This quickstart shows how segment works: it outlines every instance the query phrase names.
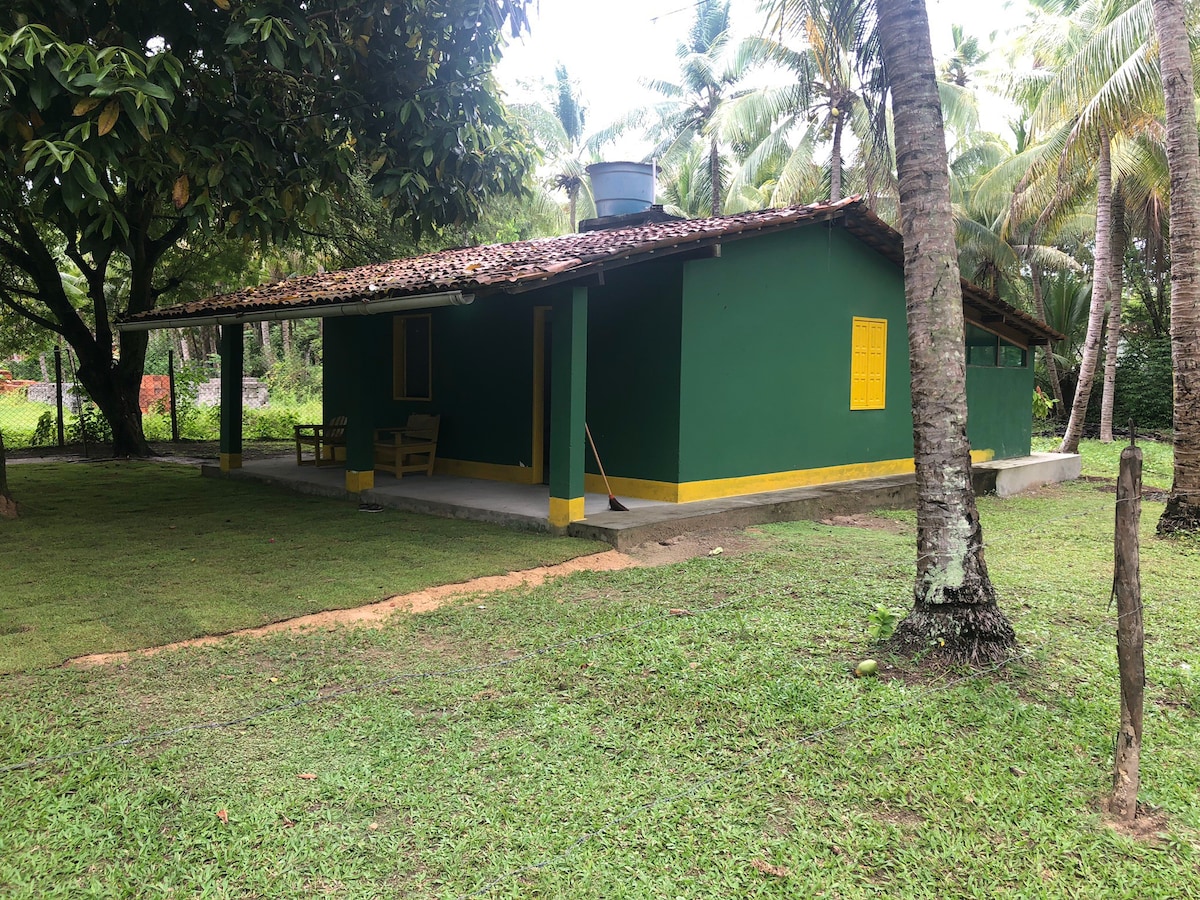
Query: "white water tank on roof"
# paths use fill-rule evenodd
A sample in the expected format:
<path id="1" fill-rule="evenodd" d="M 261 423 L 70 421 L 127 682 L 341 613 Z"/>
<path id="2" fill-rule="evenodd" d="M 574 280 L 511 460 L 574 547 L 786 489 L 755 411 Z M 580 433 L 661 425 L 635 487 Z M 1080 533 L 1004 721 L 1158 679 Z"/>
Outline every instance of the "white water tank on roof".
<path id="1" fill-rule="evenodd" d="M 586 170 L 590 179 L 597 216 L 601 218 L 643 212 L 654 203 L 656 167 L 653 163 L 621 162 L 607 162 L 589 165 Z"/>

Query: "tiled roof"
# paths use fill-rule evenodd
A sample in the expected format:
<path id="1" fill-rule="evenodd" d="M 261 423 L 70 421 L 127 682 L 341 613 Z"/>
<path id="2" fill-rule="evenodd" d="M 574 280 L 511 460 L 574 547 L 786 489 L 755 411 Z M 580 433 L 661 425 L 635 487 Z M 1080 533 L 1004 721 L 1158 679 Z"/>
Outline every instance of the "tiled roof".
<path id="1" fill-rule="evenodd" d="M 249 321 L 275 310 L 311 309 L 318 316 L 320 307 L 362 301 L 380 301 L 455 291 L 478 296 L 500 292 L 515 293 L 637 262 L 648 257 L 674 254 L 759 233 L 841 218 L 854 234 L 891 257 L 899 246 L 899 234 L 868 211 L 857 197 L 833 203 L 823 203 L 697 219 L 669 221 L 520 242 L 454 249 L 334 272 L 305 276 L 139 314 L 126 321 L 181 326 L 190 318 L 204 318 L 215 315 L 245 315 Z M 1057 336 L 1038 321 L 1000 301 L 994 301 L 1028 330 L 1030 338 Z"/>

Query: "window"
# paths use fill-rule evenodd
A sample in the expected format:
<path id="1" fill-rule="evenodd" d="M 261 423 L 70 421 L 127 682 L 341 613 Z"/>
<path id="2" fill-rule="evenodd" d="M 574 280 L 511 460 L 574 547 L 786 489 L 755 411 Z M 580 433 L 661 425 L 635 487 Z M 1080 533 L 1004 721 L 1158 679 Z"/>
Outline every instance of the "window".
<path id="1" fill-rule="evenodd" d="M 966 353 L 966 365 L 993 367 L 997 365 L 997 335 L 970 324 L 965 324 Z"/>
<path id="2" fill-rule="evenodd" d="M 394 353 L 394 372 L 393 395 L 396 400 L 431 400 L 431 315 L 426 315 L 400 316 L 395 318 L 393 339 Z"/>
<path id="3" fill-rule="evenodd" d="M 1027 353 L 1026 349 L 1001 339 L 999 350 L 999 365 L 1003 367 L 1010 367 L 1025 368 L 1027 361 Z"/>
<path id="4" fill-rule="evenodd" d="M 887 320 L 854 317 L 852 323 L 851 384 L 850 409 L 855 410 L 885 409 Z"/>
<path id="5" fill-rule="evenodd" d="M 1024 368 L 1027 363 L 1027 350 L 977 326 L 967 323 L 965 327 L 966 359 L 967 366 L 1009 367 Z"/>

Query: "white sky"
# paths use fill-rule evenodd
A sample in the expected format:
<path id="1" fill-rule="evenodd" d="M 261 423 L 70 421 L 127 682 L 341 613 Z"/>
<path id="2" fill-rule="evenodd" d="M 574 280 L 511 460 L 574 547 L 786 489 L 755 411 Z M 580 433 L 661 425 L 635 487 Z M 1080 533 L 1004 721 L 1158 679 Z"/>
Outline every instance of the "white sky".
<path id="1" fill-rule="evenodd" d="M 519 87 L 522 82 L 552 81 L 555 62 L 564 62 L 571 77 L 578 83 L 587 109 L 587 133 L 601 129 L 628 111 L 651 103 L 656 96 L 639 86 L 642 79 L 676 80 L 674 48 L 685 36 L 694 15 L 695 0 L 542 0 L 531 21 L 531 32 L 508 46 L 497 72 L 512 102 L 532 98 Z M 986 46 L 989 33 L 1017 27 L 1023 19 L 1026 0 L 927 0 L 935 57 L 948 52 L 951 46 L 951 24 L 961 23 Z M 731 25 L 739 38 L 760 31 L 764 17 L 757 12 L 758 0 L 732 0 Z M 609 159 L 640 158 L 645 151 L 642 143 L 632 138 L 604 156 Z M 999 109 L 984 124 L 990 130 L 1000 130 L 1005 120 Z"/>

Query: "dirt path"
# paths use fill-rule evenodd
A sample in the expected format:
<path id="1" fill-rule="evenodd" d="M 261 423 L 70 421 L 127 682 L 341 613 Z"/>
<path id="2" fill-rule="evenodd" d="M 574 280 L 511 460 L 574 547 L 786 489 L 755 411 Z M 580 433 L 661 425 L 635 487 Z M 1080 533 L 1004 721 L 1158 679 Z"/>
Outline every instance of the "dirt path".
<path id="1" fill-rule="evenodd" d="M 369 627 L 382 627 L 387 619 L 399 611 L 418 613 L 436 609 L 457 597 L 469 594 L 487 594 L 523 586 L 538 586 L 548 579 L 583 571 L 613 571 L 645 564 L 638 559 L 614 550 L 578 557 L 556 565 L 533 568 L 501 575 L 480 577 L 467 582 L 439 586 L 403 595 L 399 595 L 365 606 L 327 611 L 224 634 L 207 636 L 139 650 L 89 655 L 68 660 L 66 666 L 86 667 L 121 662 L 135 656 L 151 655 L 166 650 L 215 644 L 232 637 L 259 636 L 286 631 L 302 631 L 350 624 Z"/>

